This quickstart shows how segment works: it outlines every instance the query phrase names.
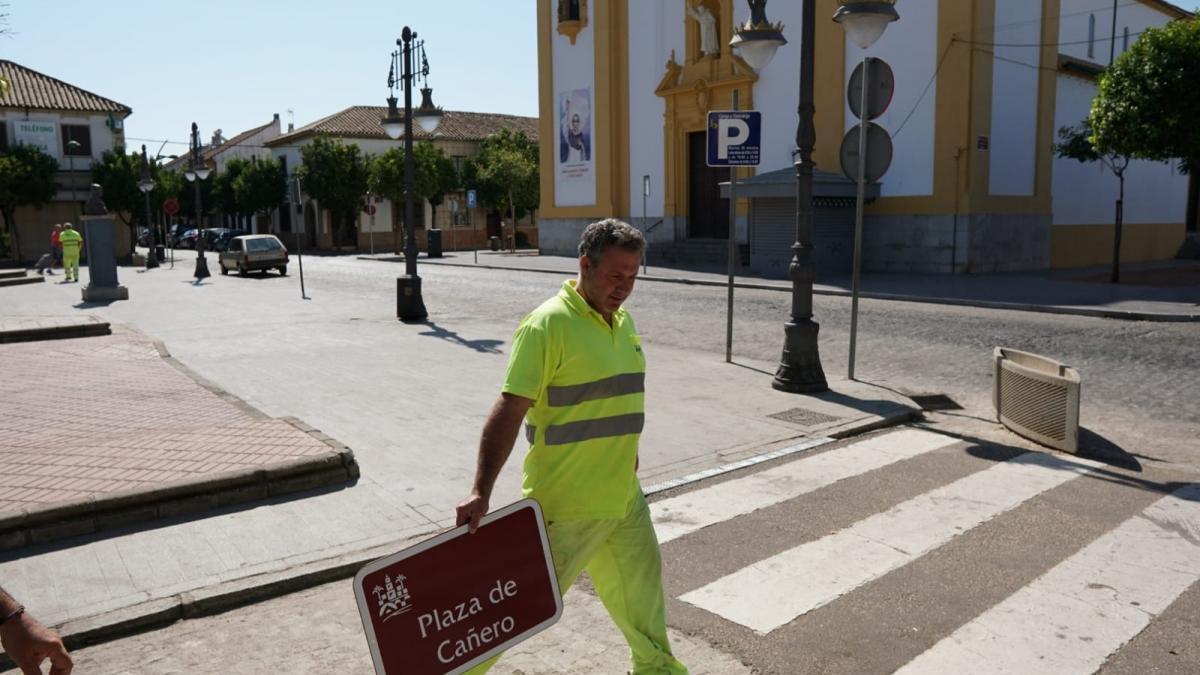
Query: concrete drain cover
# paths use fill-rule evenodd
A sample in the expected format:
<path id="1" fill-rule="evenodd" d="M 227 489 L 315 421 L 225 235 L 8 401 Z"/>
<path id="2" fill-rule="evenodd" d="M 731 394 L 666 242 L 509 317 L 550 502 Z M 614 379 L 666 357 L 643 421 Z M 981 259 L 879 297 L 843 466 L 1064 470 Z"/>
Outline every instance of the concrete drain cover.
<path id="1" fill-rule="evenodd" d="M 832 423 L 840 420 L 843 418 L 824 414 L 801 408 L 794 408 L 782 412 L 769 415 L 768 417 L 800 426 L 809 427 Z"/>

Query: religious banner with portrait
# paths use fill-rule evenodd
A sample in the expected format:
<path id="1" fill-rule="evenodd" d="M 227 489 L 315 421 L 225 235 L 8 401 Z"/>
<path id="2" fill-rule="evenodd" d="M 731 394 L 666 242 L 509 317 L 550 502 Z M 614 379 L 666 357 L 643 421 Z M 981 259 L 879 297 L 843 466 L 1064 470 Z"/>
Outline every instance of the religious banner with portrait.
<path id="1" fill-rule="evenodd" d="M 560 92 L 557 97 L 557 126 L 558 136 L 555 157 L 555 201 L 557 206 L 583 206 L 595 204 L 596 180 L 593 140 L 591 88 L 585 88 Z"/>

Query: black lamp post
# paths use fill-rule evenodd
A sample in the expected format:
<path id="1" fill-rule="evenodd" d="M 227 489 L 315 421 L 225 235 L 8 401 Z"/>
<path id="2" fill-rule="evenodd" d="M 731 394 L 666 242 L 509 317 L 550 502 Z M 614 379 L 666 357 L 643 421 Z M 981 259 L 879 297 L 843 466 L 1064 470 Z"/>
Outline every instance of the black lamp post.
<path id="1" fill-rule="evenodd" d="M 185 179 L 195 184 L 196 222 L 197 236 L 196 240 L 197 260 L 193 277 L 198 281 L 211 276 L 209 271 L 204 253 L 204 236 L 202 224 L 201 189 L 201 182 L 210 175 L 210 170 L 203 161 L 201 154 L 198 127 L 193 121 L 192 132 L 191 165 L 185 173 Z"/>
<path id="2" fill-rule="evenodd" d="M 149 238 L 146 262 L 146 269 L 153 269 L 159 266 L 156 253 L 156 239 L 151 221 L 150 192 L 155 188 L 155 183 L 151 177 L 147 155 L 146 146 L 142 144 L 142 162 L 141 177 L 137 185 L 145 197 L 145 217 L 146 227 Z"/>
<path id="3" fill-rule="evenodd" d="M 422 41 L 417 41 L 417 33 L 404 26 L 401 38 L 395 42 L 402 49 L 392 52 L 388 81 L 389 91 L 387 116 L 380 121 L 389 138 L 396 139 L 404 136 L 405 210 L 405 275 L 397 278 L 397 315 L 401 321 L 420 321 L 428 316 L 422 297 L 420 278 L 417 273 L 417 248 L 415 236 L 414 201 L 413 117 L 426 133 L 433 133 L 442 117 L 442 111 L 433 105 L 427 79 L 429 69 Z M 412 88 L 415 77 L 422 77 L 426 86 L 421 89 L 422 103 L 416 111 L 412 107 Z M 404 112 L 401 118 L 394 92 L 397 81 L 397 71 L 403 84 Z M 415 51 L 420 51 L 420 71 L 413 72 L 412 60 Z"/>
<path id="4" fill-rule="evenodd" d="M 812 238 L 814 214 L 812 201 L 813 149 L 816 139 L 813 120 L 815 110 L 813 88 L 814 66 L 815 0 L 803 0 L 799 103 L 799 122 L 796 134 L 797 151 L 795 164 L 797 175 L 796 233 L 789 273 L 792 282 L 791 317 L 784 327 L 785 337 L 781 360 L 772 384 L 775 389 L 795 393 L 813 393 L 826 391 L 828 387 L 819 357 L 818 346 L 819 325 L 812 319 L 812 303 L 815 266 L 812 256 Z M 736 28 L 731 44 L 748 63 L 757 70 L 765 67 L 778 47 L 786 42 L 782 34 L 782 26 L 768 22 L 765 12 L 766 0 L 747 0 L 751 10 L 751 20 Z"/>

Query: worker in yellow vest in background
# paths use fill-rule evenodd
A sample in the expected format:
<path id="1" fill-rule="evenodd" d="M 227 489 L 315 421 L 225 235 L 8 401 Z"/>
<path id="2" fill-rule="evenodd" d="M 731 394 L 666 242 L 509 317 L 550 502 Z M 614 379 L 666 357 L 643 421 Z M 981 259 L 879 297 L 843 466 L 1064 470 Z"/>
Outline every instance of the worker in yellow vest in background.
<path id="1" fill-rule="evenodd" d="M 83 236 L 73 229 L 71 222 L 64 223 L 64 228 L 60 235 L 60 242 L 63 252 L 63 261 L 65 280 L 79 282 L 79 261 L 80 253 L 83 243 Z"/>

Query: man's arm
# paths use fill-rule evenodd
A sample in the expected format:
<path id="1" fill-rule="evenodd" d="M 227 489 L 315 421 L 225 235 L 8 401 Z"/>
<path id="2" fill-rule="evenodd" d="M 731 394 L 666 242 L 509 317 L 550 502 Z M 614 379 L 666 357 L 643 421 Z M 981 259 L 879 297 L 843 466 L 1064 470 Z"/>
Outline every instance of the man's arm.
<path id="1" fill-rule="evenodd" d="M 0 641 L 6 654 L 12 659 L 25 675 L 41 675 L 41 663 L 49 659 L 51 666 L 50 675 L 69 675 L 73 667 L 72 661 L 59 636 L 23 611 L 23 607 L 10 595 L 0 587 L 0 617 L 3 621 L 0 625 Z"/>
<path id="2" fill-rule="evenodd" d="M 480 442 L 476 475 L 471 492 L 457 507 L 456 525 L 468 524 L 470 533 L 474 533 L 478 528 L 480 520 L 488 511 L 489 501 L 494 484 L 502 468 L 510 455 L 524 418 L 533 401 L 523 397 L 505 393 L 496 402 L 483 428 Z"/>

